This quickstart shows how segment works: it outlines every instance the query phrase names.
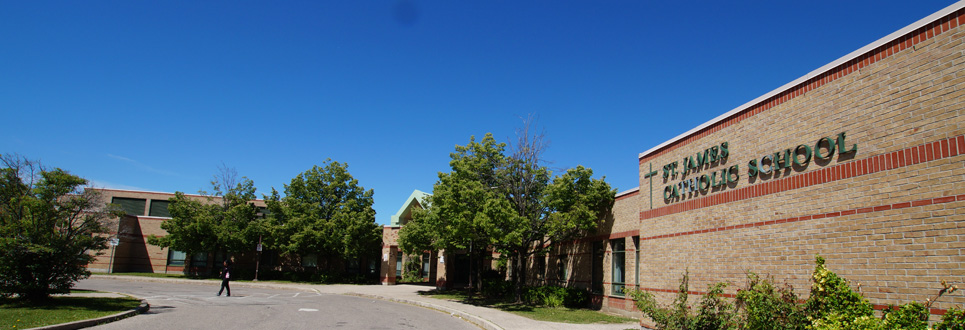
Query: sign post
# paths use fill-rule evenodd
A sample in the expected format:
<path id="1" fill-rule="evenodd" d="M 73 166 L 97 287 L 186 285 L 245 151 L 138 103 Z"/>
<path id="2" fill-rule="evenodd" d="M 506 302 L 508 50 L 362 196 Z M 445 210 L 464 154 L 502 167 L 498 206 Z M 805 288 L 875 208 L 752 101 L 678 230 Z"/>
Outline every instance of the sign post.
<path id="1" fill-rule="evenodd" d="M 259 241 L 256 247 L 257 254 L 256 261 L 256 267 L 254 279 L 253 281 L 258 281 L 258 274 L 260 266 L 260 262 L 261 254 L 263 249 L 262 244 L 262 237 L 263 236 L 259 235 Z"/>
<path id="2" fill-rule="evenodd" d="M 108 273 L 112 273 L 113 260 L 114 256 L 115 247 L 120 244 L 119 243 L 119 239 L 115 237 L 116 238 L 113 238 L 109 239 L 109 244 L 111 247 L 111 256 L 109 260 Z"/>

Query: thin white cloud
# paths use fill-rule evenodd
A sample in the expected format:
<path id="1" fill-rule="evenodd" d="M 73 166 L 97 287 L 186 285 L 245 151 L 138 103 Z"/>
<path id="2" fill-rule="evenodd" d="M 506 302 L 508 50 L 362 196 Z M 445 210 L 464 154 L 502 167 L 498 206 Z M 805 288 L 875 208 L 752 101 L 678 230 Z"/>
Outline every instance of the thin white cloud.
<path id="1" fill-rule="evenodd" d="M 154 173 L 163 175 L 180 177 L 181 175 L 177 173 L 165 170 L 160 170 L 132 159 L 125 157 L 111 154 L 107 154 L 108 157 L 126 162 L 142 170 Z"/>

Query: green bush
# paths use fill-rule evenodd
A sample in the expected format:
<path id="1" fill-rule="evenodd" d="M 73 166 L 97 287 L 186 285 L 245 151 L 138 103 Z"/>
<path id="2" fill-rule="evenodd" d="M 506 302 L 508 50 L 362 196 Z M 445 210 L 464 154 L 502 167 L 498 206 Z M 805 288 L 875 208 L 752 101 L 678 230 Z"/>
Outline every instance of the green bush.
<path id="1" fill-rule="evenodd" d="M 551 307 L 560 307 L 579 308 L 584 307 L 589 299 L 589 294 L 583 290 L 572 288 L 567 288 L 556 286 L 540 286 L 536 287 L 529 287 L 525 288 L 522 296 L 523 302 L 531 305 Z"/>
<path id="2" fill-rule="evenodd" d="M 951 309 L 942 317 L 942 321 L 936 324 L 934 328 L 936 330 L 965 330 L 965 311 L 958 309 Z"/>
<path id="3" fill-rule="evenodd" d="M 708 294 L 704 295 L 699 305 L 700 307 L 696 314 L 690 312 L 690 307 L 688 303 L 689 293 L 689 272 L 685 272 L 678 288 L 677 294 L 673 302 L 667 306 L 659 305 L 652 293 L 639 290 L 627 291 L 628 295 L 634 300 L 637 308 L 654 321 L 657 329 L 731 329 L 735 318 L 733 305 L 722 299 L 721 295 L 726 285 L 725 283 L 718 283 L 710 287 Z"/>
<path id="4" fill-rule="evenodd" d="M 637 307 L 646 316 L 653 320 L 657 329 L 755 329 L 864 330 L 869 329 L 896 330 L 900 329 L 921 330 L 929 329 L 928 322 L 930 305 L 943 295 L 957 291 L 957 287 L 949 285 L 942 280 L 942 288 L 934 299 L 930 299 L 924 304 L 913 302 L 883 311 L 880 317 L 876 317 L 871 303 L 859 293 L 853 290 L 847 281 L 826 268 L 824 259 L 818 256 L 812 278 L 811 296 L 801 304 L 790 286 L 775 287 L 772 280 L 749 272 L 745 287 L 738 289 L 732 305 L 720 297 L 726 284 L 720 283 L 710 286 L 708 294 L 704 295 L 695 312 L 688 303 L 689 289 L 689 273 L 684 274 L 676 297 L 671 304 L 665 306 L 658 304 L 652 293 L 635 290 L 628 293 Z M 943 317 L 941 322 L 934 325 L 935 330 L 965 330 L 965 312 L 956 308 L 948 311 Z"/>
<path id="5" fill-rule="evenodd" d="M 739 323 L 743 325 L 745 329 L 771 329 L 775 328 L 804 330 L 807 321 L 803 307 L 798 302 L 798 298 L 790 285 L 786 284 L 781 287 L 775 287 L 771 278 L 763 279 L 755 273 L 749 272 L 747 276 L 748 281 L 743 289 L 738 289 L 735 300 L 736 309 L 739 319 Z"/>
<path id="6" fill-rule="evenodd" d="M 501 298 L 506 297 L 512 295 L 514 287 L 510 281 L 494 278 L 488 279 L 483 279 L 482 283 L 481 294 L 486 297 L 491 298 Z"/>
<path id="7" fill-rule="evenodd" d="M 421 258 L 417 256 L 409 256 L 405 263 L 403 267 L 403 275 L 402 282 L 411 283 L 418 283 L 424 281 L 422 270 Z"/>

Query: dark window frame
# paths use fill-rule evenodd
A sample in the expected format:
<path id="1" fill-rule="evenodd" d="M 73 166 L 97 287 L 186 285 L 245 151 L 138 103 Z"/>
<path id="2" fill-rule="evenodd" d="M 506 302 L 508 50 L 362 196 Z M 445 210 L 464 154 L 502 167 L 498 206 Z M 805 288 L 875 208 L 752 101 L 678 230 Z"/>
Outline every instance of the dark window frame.
<path id="1" fill-rule="evenodd" d="M 611 240 L 611 290 L 610 295 L 617 296 L 625 296 L 623 290 L 626 285 L 626 243 L 624 238 L 620 238 Z"/>
<path id="2" fill-rule="evenodd" d="M 149 208 L 148 215 L 154 217 L 160 217 L 171 218 L 169 208 L 171 204 L 170 200 L 156 199 L 152 199 L 149 204 Z"/>
<path id="3" fill-rule="evenodd" d="M 121 197 L 113 196 L 111 202 L 111 203 L 120 206 L 123 211 L 128 215 L 141 216 L 145 216 L 145 209 L 147 204 L 147 200 L 142 198 L 137 198 Z"/>

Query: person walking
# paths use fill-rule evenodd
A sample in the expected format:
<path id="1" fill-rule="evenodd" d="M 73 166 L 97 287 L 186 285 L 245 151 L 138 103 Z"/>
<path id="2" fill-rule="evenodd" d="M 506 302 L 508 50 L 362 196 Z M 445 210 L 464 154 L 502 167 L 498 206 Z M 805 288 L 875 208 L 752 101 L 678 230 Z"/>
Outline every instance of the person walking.
<path id="1" fill-rule="evenodd" d="M 227 296 L 229 297 L 231 296 L 229 283 L 231 274 L 231 264 L 230 260 L 225 260 L 223 263 L 224 266 L 221 272 L 220 276 L 222 280 L 221 288 L 217 295 L 220 296 L 223 291 L 227 290 Z"/>

